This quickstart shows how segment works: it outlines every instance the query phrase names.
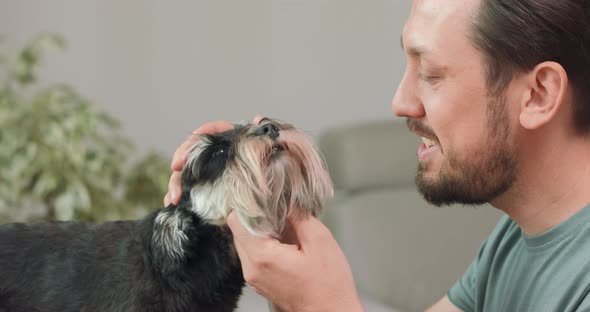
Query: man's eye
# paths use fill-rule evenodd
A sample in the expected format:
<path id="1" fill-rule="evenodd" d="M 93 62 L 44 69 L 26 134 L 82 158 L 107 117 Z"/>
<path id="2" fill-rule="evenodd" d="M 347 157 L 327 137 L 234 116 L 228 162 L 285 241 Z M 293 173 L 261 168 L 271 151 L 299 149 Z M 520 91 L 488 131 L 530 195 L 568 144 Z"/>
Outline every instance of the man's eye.
<path id="1" fill-rule="evenodd" d="M 431 84 L 435 83 L 439 78 L 440 80 L 440 76 L 429 75 L 421 74 L 423 73 L 418 73 L 418 77 L 419 79 L 428 83 Z"/>

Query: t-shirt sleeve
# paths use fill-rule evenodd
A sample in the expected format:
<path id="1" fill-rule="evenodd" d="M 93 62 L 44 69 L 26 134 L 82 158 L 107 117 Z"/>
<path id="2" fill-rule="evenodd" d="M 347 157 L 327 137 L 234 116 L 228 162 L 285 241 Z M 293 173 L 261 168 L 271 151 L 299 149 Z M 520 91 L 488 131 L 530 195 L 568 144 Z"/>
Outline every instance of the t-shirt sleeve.
<path id="1" fill-rule="evenodd" d="M 475 259 L 471 264 L 463 275 L 450 289 L 447 293 L 449 300 L 458 308 L 465 312 L 470 312 L 475 311 L 476 285 L 477 267 L 478 259 Z"/>
<path id="2" fill-rule="evenodd" d="M 513 222 L 505 215 L 500 220 L 486 241 L 482 245 L 479 250 L 477 256 L 460 279 L 453 285 L 447 293 L 449 300 L 458 308 L 465 312 L 471 312 L 481 310 L 482 306 L 482 297 L 485 292 L 485 282 L 489 273 L 492 258 L 498 245 L 504 235 L 508 230 Z"/>

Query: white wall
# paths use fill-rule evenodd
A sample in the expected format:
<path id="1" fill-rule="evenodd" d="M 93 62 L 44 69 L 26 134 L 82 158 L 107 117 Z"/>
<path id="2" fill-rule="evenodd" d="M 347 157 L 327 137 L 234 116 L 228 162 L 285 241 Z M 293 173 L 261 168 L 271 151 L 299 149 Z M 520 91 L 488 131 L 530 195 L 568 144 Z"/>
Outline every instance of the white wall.
<path id="1" fill-rule="evenodd" d="M 67 38 L 68 48 L 65 53 L 53 53 L 48 57 L 42 77 L 44 81 L 71 83 L 103 109 L 115 115 L 124 122 L 125 131 L 142 149 L 155 148 L 170 155 L 191 131 L 205 121 L 217 119 L 246 120 L 258 113 L 283 119 L 315 134 L 324 127 L 361 120 L 393 118 L 389 105 L 405 63 L 399 44 L 399 37 L 410 6 L 409 0 L 188 0 L 184 1 L 60 0 L 0 0 L 0 33 L 6 46 L 16 47 L 40 31 L 59 32 Z"/>

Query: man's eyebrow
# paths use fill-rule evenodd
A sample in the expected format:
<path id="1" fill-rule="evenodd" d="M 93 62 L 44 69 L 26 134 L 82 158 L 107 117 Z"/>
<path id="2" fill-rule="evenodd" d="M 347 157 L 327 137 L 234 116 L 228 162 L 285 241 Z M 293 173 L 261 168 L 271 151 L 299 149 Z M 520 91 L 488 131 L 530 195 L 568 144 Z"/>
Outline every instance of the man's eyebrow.
<path id="1" fill-rule="evenodd" d="M 403 36 L 402 34 L 400 37 L 400 47 L 410 55 L 414 57 L 418 57 L 418 58 L 428 53 L 428 49 L 426 47 L 422 46 L 411 46 L 406 49 L 404 45 Z"/>

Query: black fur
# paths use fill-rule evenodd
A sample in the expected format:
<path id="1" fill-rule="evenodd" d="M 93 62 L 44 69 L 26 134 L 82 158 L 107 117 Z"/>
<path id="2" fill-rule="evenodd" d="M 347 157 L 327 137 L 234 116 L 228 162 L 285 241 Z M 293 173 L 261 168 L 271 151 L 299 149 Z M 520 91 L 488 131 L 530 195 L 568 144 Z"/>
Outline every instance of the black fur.
<path id="1" fill-rule="evenodd" d="M 183 174 L 183 184 L 186 188 L 180 204 L 155 211 L 142 220 L 110 222 L 99 224 L 77 222 L 52 222 L 29 224 L 0 224 L 0 312 L 30 312 L 34 311 L 63 312 L 86 311 L 203 311 L 222 312 L 234 310 L 245 283 L 229 229 L 206 224 L 196 215 L 190 211 L 190 201 L 187 186 L 196 183 L 210 183 L 221 174 L 231 154 L 231 138 L 241 129 L 210 137 L 213 143 L 201 155 L 197 172 Z M 189 238 L 183 244 L 184 254 L 180 257 L 174 257 L 162 245 L 153 239 L 153 235 L 164 230 L 160 224 L 154 221 L 159 211 L 178 215 L 184 222 L 183 232 Z M 226 156 L 220 156 L 218 151 L 227 148 Z"/>
<path id="2" fill-rule="evenodd" d="M 212 183 L 222 174 L 225 169 L 228 162 L 235 157 L 235 136 L 244 130 L 239 126 L 231 130 L 213 135 L 206 135 L 205 139 L 208 143 L 206 148 L 200 153 L 194 164 L 187 164 L 192 170 L 185 170 L 183 174 L 183 181 L 184 185 L 190 188 L 194 185 L 199 184 Z"/>
<path id="3" fill-rule="evenodd" d="M 244 283 L 239 261 L 232 245 L 231 234 L 224 228 L 203 224 L 199 218 L 182 207 L 168 207 L 185 214 L 191 224 L 186 233 L 189 238 L 186 254 L 182 260 L 174 260 L 152 241 L 156 211 L 143 220 L 110 222 L 98 225 L 78 222 L 54 222 L 30 224 L 10 224 L 0 225 L 0 312 L 59 311 L 234 311 Z"/>

